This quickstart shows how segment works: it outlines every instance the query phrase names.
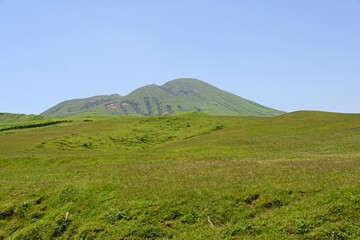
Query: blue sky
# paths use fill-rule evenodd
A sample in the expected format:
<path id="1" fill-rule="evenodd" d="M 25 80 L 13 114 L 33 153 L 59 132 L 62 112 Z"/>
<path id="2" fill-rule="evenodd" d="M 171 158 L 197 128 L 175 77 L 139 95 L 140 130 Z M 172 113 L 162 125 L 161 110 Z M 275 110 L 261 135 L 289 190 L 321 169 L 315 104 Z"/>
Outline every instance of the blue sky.
<path id="1" fill-rule="evenodd" d="M 220 88 L 264 105 L 289 112 L 300 110 L 317 110 L 337 112 L 360 112 L 360 0 L 303 0 L 299 1 L 279 0 L 169 0 L 63 0 L 59 1 L 39 0 L 0 0 L 0 79 L 1 83 L 0 112 L 38 114 L 64 100 L 116 93 L 124 95 L 141 86 L 155 83 L 159 85 L 176 78 L 191 77 L 200 79 Z"/>

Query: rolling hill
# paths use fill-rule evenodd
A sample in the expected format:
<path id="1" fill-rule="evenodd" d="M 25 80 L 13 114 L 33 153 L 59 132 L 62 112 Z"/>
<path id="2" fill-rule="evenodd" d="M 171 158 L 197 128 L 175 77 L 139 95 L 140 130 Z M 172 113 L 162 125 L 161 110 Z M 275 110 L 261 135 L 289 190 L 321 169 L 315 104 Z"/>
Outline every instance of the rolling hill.
<path id="1" fill-rule="evenodd" d="M 4 113 L 0 113 L 0 125 L 3 125 L 17 123 L 31 122 L 36 121 L 48 120 L 48 118 L 43 116 L 30 114 L 31 115 L 22 114 Z"/>
<path id="2" fill-rule="evenodd" d="M 125 96 L 121 96 L 116 94 L 110 95 L 95 96 L 90 98 L 69 100 L 60 103 L 42 113 L 43 116 L 59 117 L 63 117 L 75 115 L 83 113 L 91 113 L 113 115 L 163 116 L 177 113 L 191 111 L 196 111 L 208 113 L 214 115 L 243 116 L 276 116 L 282 114 L 283 112 L 266 107 L 217 88 L 200 80 L 188 78 L 183 78 L 170 81 L 161 86 L 155 85 L 148 85 L 137 89 Z"/>

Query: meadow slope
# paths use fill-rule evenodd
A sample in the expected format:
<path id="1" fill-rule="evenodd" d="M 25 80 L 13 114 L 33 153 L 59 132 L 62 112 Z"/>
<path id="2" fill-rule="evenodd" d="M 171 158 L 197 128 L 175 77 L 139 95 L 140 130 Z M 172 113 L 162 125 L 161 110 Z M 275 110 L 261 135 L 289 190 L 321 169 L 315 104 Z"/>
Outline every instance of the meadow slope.
<path id="1" fill-rule="evenodd" d="M 85 116 L 43 127 L 7 130 L 0 132 L 0 239 L 224 239 L 360 239 L 360 115 L 316 112 L 296 112 L 272 118 L 238 117 L 225 117 L 188 114 L 164 117 L 143 117 Z"/>

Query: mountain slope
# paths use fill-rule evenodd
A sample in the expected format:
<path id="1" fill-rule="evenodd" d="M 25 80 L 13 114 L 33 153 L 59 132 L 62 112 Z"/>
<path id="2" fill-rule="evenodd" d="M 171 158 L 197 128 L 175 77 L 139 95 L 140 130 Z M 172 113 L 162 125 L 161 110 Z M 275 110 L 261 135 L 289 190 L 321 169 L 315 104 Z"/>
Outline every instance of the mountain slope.
<path id="1" fill-rule="evenodd" d="M 95 112 L 101 114 L 108 114 L 108 111 L 103 109 L 103 104 L 122 99 L 122 96 L 116 94 L 112 95 L 104 95 L 96 96 L 88 98 L 80 99 L 68 100 L 60 103 L 52 107 L 40 114 L 44 116 L 61 117 L 70 116 L 85 112 Z M 112 113 L 115 114 L 117 113 Z"/>
<path id="2" fill-rule="evenodd" d="M 211 85 L 196 79 L 178 79 L 166 83 L 161 87 L 166 91 L 172 93 L 173 95 L 180 96 L 188 100 L 197 104 L 202 111 L 216 115 L 260 115 L 271 116 L 280 115 L 281 112 L 261 105 L 217 88 Z"/>
<path id="3" fill-rule="evenodd" d="M 81 113 L 92 113 L 118 115 L 163 116 L 181 112 L 194 111 L 204 112 L 215 115 L 252 116 L 274 116 L 282 114 L 283 112 L 266 107 L 217 88 L 200 80 L 188 78 L 183 78 L 170 81 L 161 86 L 154 85 L 148 85 L 137 89 L 124 97 L 117 95 L 103 96 L 99 96 L 83 99 L 78 99 L 66 101 L 59 104 L 42 113 L 43 116 L 61 117 L 75 115 Z"/>

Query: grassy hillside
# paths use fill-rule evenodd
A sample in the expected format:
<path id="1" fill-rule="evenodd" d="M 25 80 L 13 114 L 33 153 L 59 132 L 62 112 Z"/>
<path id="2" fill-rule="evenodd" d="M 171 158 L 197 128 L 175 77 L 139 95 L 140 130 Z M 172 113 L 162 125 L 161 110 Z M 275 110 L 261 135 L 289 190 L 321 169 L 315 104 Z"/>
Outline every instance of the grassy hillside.
<path id="1" fill-rule="evenodd" d="M 0 113 L 0 125 L 4 125 L 16 123 L 30 122 L 33 121 L 40 121 L 50 119 L 48 118 L 43 116 L 37 115 L 30 115 L 20 114 L 4 113 Z"/>
<path id="2" fill-rule="evenodd" d="M 251 101 L 219 89 L 204 82 L 196 79 L 185 78 L 171 81 L 161 86 L 154 85 L 150 85 L 139 88 L 124 97 L 118 95 L 104 96 L 99 96 L 83 99 L 78 99 L 66 101 L 59 104 L 42 113 L 43 116 L 62 117 L 70 116 L 82 113 L 92 113 L 118 115 L 162 116 L 181 112 L 194 111 L 206 112 L 213 115 L 244 116 L 276 116 L 284 113 L 274 109 L 268 108 Z"/>
<path id="3" fill-rule="evenodd" d="M 58 119 L 58 120 L 47 117 L 36 115 L 31 114 L 31 115 L 20 114 L 4 113 L 0 113 L 0 132 L 5 131 L 17 129 L 32 128 L 45 126 L 57 124 L 63 122 L 67 121 L 69 120 L 62 119 Z"/>
<path id="4" fill-rule="evenodd" d="M 231 117 L 181 115 L 165 117 L 90 117 L 73 118 L 71 122 L 37 128 L 4 131 L 0 134 L 0 239 L 49 239 L 53 238 L 68 239 L 298 239 L 358 239 L 360 235 L 360 182 L 360 115 L 316 112 L 297 112 L 271 118 Z"/>

